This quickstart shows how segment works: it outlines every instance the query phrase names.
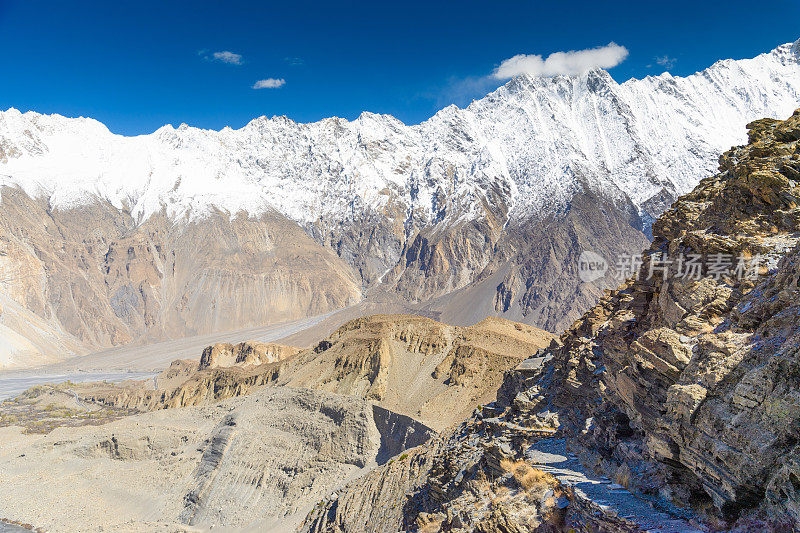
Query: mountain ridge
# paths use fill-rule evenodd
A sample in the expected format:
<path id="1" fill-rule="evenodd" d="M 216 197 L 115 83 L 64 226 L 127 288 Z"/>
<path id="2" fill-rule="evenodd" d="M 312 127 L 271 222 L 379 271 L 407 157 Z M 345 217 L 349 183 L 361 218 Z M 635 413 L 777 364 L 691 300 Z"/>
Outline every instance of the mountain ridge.
<path id="1" fill-rule="evenodd" d="M 225 127 L 220 130 L 200 129 L 183 124 L 176 128 L 171 125 L 162 126 L 151 134 L 128 137 L 112 133 L 101 122 L 85 117 L 70 119 L 57 114 L 47 115 L 31 112 L 21 113 L 13 108 L 1 113 L 0 135 L 6 135 L 4 142 L 8 144 L 0 158 L 9 171 L 24 174 L 20 176 L 6 174 L 2 184 L 19 184 L 34 196 L 38 193 L 46 192 L 46 187 L 38 191 L 24 187 L 47 183 L 39 179 L 33 178 L 34 183 L 25 183 L 25 172 L 43 172 L 47 169 L 42 165 L 38 168 L 28 169 L 21 165 L 15 165 L 15 159 L 25 159 L 24 155 L 35 155 L 29 164 L 35 167 L 36 159 L 45 156 L 46 152 L 56 150 L 64 147 L 56 146 L 50 147 L 46 142 L 48 133 L 52 134 L 57 127 L 70 129 L 73 134 L 82 136 L 86 140 L 92 140 L 90 136 L 104 135 L 109 137 L 108 142 L 124 141 L 135 144 L 147 140 L 157 141 L 167 149 L 182 150 L 190 148 L 192 143 L 200 143 L 198 136 L 214 136 L 219 143 L 228 144 L 225 148 L 236 151 L 236 143 L 251 142 L 258 140 L 280 144 L 274 137 L 280 134 L 285 135 L 291 133 L 294 137 L 277 140 L 300 145 L 308 144 L 310 158 L 312 148 L 316 150 L 322 141 L 329 140 L 336 141 L 325 149 L 340 151 L 345 147 L 355 150 L 360 145 L 367 150 L 380 147 L 370 146 L 367 137 L 371 133 L 377 146 L 389 139 L 389 135 L 399 133 L 391 130 L 403 130 L 406 142 L 411 141 L 424 144 L 425 153 L 435 152 L 447 148 L 446 141 L 452 141 L 453 132 L 441 132 L 430 129 L 456 125 L 463 126 L 465 134 L 480 134 L 484 136 L 493 129 L 488 125 L 475 124 L 476 120 L 480 121 L 486 115 L 495 111 L 491 106 L 499 101 L 512 98 L 522 93 L 529 98 L 536 96 L 536 91 L 549 90 L 556 93 L 570 91 L 574 93 L 564 95 L 574 99 L 573 105 L 580 103 L 580 96 L 618 91 L 611 95 L 614 104 L 626 106 L 625 99 L 637 96 L 644 89 L 663 95 L 686 86 L 706 81 L 714 85 L 715 81 L 713 77 L 726 71 L 737 70 L 739 74 L 752 77 L 778 65 L 789 67 L 796 67 L 799 59 L 800 39 L 796 42 L 784 44 L 771 51 L 751 59 L 733 60 L 721 60 L 704 70 L 686 77 L 676 77 L 666 72 L 660 75 L 638 79 L 633 78 L 622 83 L 617 83 L 606 71 L 596 69 L 579 76 L 534 77 L 523 75 L 513 79 L 496 90 L 462 108 L 451 105 L 440 110 L 430 118 L 416 125 L 406 125 L 398 119 L 390 115 L 373 113 L 365 111 L 356 119 L 351 121 L 336 117 L 327 118 L 311 123 L 299 123 L 285 117 L 274 117 L 268 120 L 264 116 L 255 118 L 239 129 Z M 98 176 L 82 184 L 87 187 L 80 191 L 87 194 L 104 192 L 107 196 L 99 195 L 110 201 L 115 207 L 122 208 L 125 200 L 136 200 L 137 204 L 143 201 L 148 205 L 130 205 L 132 214 L 140 214 L 143 219 L 159 211 L 158 205 L 153 205 L 152 199 L 146 197 L 151 194 L 148 188 L 153 184 L 148 181 L 140 192 L 141 199 L 133 195 L 123 196 L 121 190 L 113 191 L 92 190 L 90 185 L 97 185 L 95 182 L 110 178 L 110 176 Z M 295 206 L 276 205 L 266 202 L 262 205 L 249 204 L 244 197 L 239 205 L 227 205 L 225 201 L 200 203 L 193 208 L 215 205 L 232 216 L 242 209 L 253 215 L 259 214 L 270 205 L 280 212 L 301 224 L 314 222 L 315 220 Z M 373 170 L 380 175 L 369 178 L 383 178 L 382 182 L 370 183 L 370 179 L 362 179 L 360 185 L 380 187 L 382 185 L 400 184 L 400 180 L 391 168 L 381 168 L 380 156 L 385 154 L 377 153 L 373 161 L 361 161 L 362 164 L 372 163 Z M 473 160 L 473 164 L 481 165 L 481 156 L 493 158 L 495 165 L 508 167 L 507 154 L 500 154 L 493 142 L 485 138 L 479 140 L 482 148 L 488 152 L 481 151 L 471 155 L 478 156 L 477 161 Z M 373 207 L 384 207 L 386 203 L 374 198 L 376 191 L 370 191 L 369 195 L 360 193 L 358 183 L 354 183 L 352 193 Z M 357 127 L 355 133 L 356 139 L 348 138 L 325 139 L 326 134 L 336 136 L 336 128 Z M 131 155 L 109 153 L 114 147 L 87 154 L 99 160 L 95 164 L 102 163 L 109 156 Z M 429 190 L 424 193 L 426 202 L 431 204 L 428 222 L 436 221 L 433 192 Z M 200 187 L 207 184 L 194 177 L 192 196 L 207 194 Z M 796 99 L 800 93 L 798 81 L 790 79 L 785 80 L 785 84 L 794 90 L 793 95 Z M 251 139 L 225 138 L 226 135 L 244 136 L 251 133 L 260 133 L 263 139 Z M 633 193 L 633 200 L 638 205 L 649 199 L 644 193 Z M 681 192 L 685 192 L 692 185 L 678 181 L 671 184 Z M 772 113 L 781 114 L 791 113 L 792 109 L 782 103 L 772 105 L 782 108 Z M 508 177 L 508 168 L 493 168 L 497 173 L 494 178 Z M 13 142 L 14 136 L 8 133 L 20 133 L 28 138 L 26 142 Z M 179 187 L 184 184 L 173 176 L 164 184 Z M 226 187 L 230 187 L 239 176 L 232 174 L 226 176 Z M 69 198 L 59 199 L 56 193 L 56 198 L 51 200 L 56 205 L 70 205 L 65 203 Z M 631 195 L 630 190 L 619 185 L 629 183 L 619 179 L 611 181 Z M 146 148 L 148 157 L 153 158 L 152 146 L 133 146 L 133 148 Z M 193 170 L 201 174 L 205 173 L 199 168 L 189 169 L 179 168 L 174 170 L 179 176 L 182 170 Z M 323 169 L 312 169 L 320 173 L 335 173 L 336 169 Z M 262 187 L 275 189 L 276 182 L 261 183 Z M 142 163 L 137 161 L 113 160 L 113 164 L 124 163 Z M 294 132 L 279 131 L 281 127 L 296 128 Z M 263 178 L 279 168 L 265 169 Z M 324 216 L 330 213 L 317 209 L 315 215 Z M 54 144 L 63 143 L 64 139 L 49 139 Z M 169 215 L 186 214 L 185 205 L 183 211 L 179 210 Z M 429 164 L 436 157 L 423 155 Z M 222 169 L 232 173 L 236 170 L 235 166 Z M 42 136 L 29 127 L 41 128 Z M 253 164 L 253 161 L 239 162 L 240 166 L 247 167 L 244 163 Z M 329 155 L 330 163 L 338 160 L 334 157 Z M 160 194 L 166 194 L 170 190 L 160 190 Z M 16 132 L 21 126 L 29 129 Z M 308 138 L 310 134 L 317 135 L 316 139 Z M 605 153 L 602 159 L 609 159 L 609 154 Z M 342 146 L 341 139 L 350 146 Z M 244 187 L 248 183 L 235 183 Z M 405 153 L 400 156 L 417 155 Z M 87 168 L 83 174 L 91 173 Z M 415 195 L 406 193 L 407 198 Z M 606 132 L 600 130 L 601 137 Z M 359 154 L 349 154 L 355 158 Z M 359 177 L 354 177 L 352 181 L 357 181 Z M 55 186 L 51 192 L 57 193 Z M 395 145 L 398 150 L 404 147 Z M 171 199 L 167 198 L 166 207 Z M 101 142 L 105 139 L 93 139 Z M 445 154 L 452 158 L 454 154 Z M 413 175 L 410 183 L 413 187 Z M 442 185 L 442 182 L 430 185 Z M 573 92 L 586 90 L 584 93 Z M 107 168 L 100 168 L 107 173 Z M 356 174 L 361 169 L 355 168 Z M 752 96 L 744 93 L 744 97 Z M 418 197 L 423 198 L 418 191 Z M 93 160 L 90 158 L 83 163 Z"/>

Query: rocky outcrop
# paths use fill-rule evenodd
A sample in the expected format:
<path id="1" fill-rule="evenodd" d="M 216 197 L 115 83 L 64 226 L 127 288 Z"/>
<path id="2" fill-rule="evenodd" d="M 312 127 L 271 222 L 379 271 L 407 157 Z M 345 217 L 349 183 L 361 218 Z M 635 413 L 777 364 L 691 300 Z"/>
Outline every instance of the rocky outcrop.
<path id="1" fill-rule="evenodd" d="M 247 395 L 264 386 L 275 383 L 280 373 L 280 365 L 276 363 L 268 363 L 256 366 L 236 366 L 199 369 L 196 361 L 177 360 L 173 362 L 170 367 L 151 380 L 124 382 L 118 384 L 89 382 L 78 384 L 73 388 L 82 401 L 103 406 L 140 411 L 177 408 L 211 404 L 229 398 Z"/>
<path id="2" fill-rule="evenodd" d="M 300 531 L 318 533 L 328 532 L 335 533 L 377 533 L 402 530 L 406 513 L 407 494 L 423 485 L 434 462 L 435 453 L 441 448 L 441 439 L 434 438 L 423 448 L 414 448 L 380 468 L 368 473 L 353 484 L 317 503 L 302 524 Z"/>
<path id="3" fill-rule="evenodd" d="M 423 446 L 408 450 L 381 467 L 367 474 L 319 502 L 305 519 L 299 531 L 313 533 L 381 533 L 387 531 L 431 532 L 446 531 L 473 531 L 483 533 L 549 533 L 573 531 L 628 533 L 640 533 L 642 528 L 587 499 L 573 488 L 538 468 L 517 454 L 528 447 L 525 432 L 508 426 L 504 428 L 496 418 L 484 418 L 478 413 L 459 427 L 429 441 Z M 673 531 L 691 531 L 687 526 Z M 686 521 L 676 525 L 689 526 Z"/>
<path id="4" fill-rule="evenodd" d="M 223 367 L 246 367 L 278 362 L 293 356 L 300 352 L 300 348 L 272 343 L 250 342 L 243 342 L 238 344 L 220 343 L 209 346 L 203 351 L 198 368 L 200 370 Z"/>
<path id="5" fill-rule="evenodd" d="M 720 158 L 720 174 L 703 180 L 693 192 L 681 198 L 653 226 L 654 240 L 635 279 L 610 294 L 561 338 L 562 347 L 552 350 L 554 360 L 534 386 L 522 385 L 516 400 L 533 414 L 545 406 L 549 412 L 557 408 L 563 428 L 580 439 L 599 466 L 610 471 L 625 463 L 639 470 L 640 487 L 727 520 L 755 520 L 765 511 L 773 528 L 788 523 L 800 524 L 797 511 L 800 494 L 790 481 L 796 456 L 800 403 L 797 397 L 798 380 L 798 274 L 800 214 L 797 190 L 800 185 L 800 110 L 786 121 L 762 120 L 749 124 L 749 145 L 731 150 Z M 701 269 L 691 274 L 678 271 L 696 256 Z M 530 421 L 535 425 L 543 416 L 537 413 Z M 728 263 L 720 269 L 720 257 Z"/>
<path id="6" fill-rule="evenodd" d="M 377 405 L 373 405 L 373 418 L 376 426 L 382 437 L 381 444 L 376 457 L 377 464 L 383 464 L 407 449 L 422 445 L 436 435 L 435 431 L 413 418 L 387 410 Z"/>
<path id="7" fill-rule="evenodd" d="M 291 386 L 319 389 L 370 399 L 389 409 L 415 418 L 436 429 L 441 429 L 467 416 L 477 404 L 492 400 L 505 372 L 551 341 L 552 335 L 530 326 L 501 319 L 491 318 L 473 326 L 463 328 L 450 326 L 417 315 L 375 315 L 348 322 L 313 348 L 282 364 L 277 382 Z"/>

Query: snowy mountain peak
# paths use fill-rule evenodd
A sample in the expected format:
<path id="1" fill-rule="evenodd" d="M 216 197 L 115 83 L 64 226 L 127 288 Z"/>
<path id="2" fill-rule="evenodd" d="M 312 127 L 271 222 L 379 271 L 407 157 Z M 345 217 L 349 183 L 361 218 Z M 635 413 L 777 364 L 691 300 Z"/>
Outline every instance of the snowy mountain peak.
<path id="1" fill-rule="evenodd" d="M 800 39 L 799 38 L 798 40 L 791 44 L 791 52 L 798 61 L 800 61 Z"/>
<path id="2" fill-rule="evenodd" d="M 783 64 L 800 63 L 800 39 L 799 39 L 793 43 L 786 43 L 774 49 L 770 54 L 783 63 Z"/>
<path id="3" fill-rule="evenodd" d="M 255 118 L 241 129 L 204 130 L 182 124 L 177 128 L 167 125 L 148 135 L 126 137 L 112 134 L 104 125 L 92 119 L 21 113 L 14 108 L 0 113 L 0 184 L 21 187 L 32 196 L 46 195 L 55 209 L 67 209 L 103 198 L 118 207 L 128 204 L 138 221 L 162 210 L 174 218 L 196 218 L 215 210 L 259 214 L 272 207 L 304 226 L 322 219 L 331 222 L 350 220 L 355 210 L 416 218 L 421 223 L 441 223 L 483 216 L 487 200 L 500 192 L 512 218 L 541 215 L 566 205 L 575 191 L 587 185 L 612 197 L 627 197 L 644 212 L 652 209 L 651 198 L 669 198 L 689 190 L 699 178 L 714 171 L 718 155 L 732 144 L 744 142 L 744 124 L 760 116 L 787 117 L 800 103 L 800 40 L 753 59 L 720 61 L 700 73 L 682 78 L 664 74 L 619 84 L 604 70 L 594 70 L 579 76 L 542 78 L 521 75 L 464 109 L 449 105 L 421 124 L 409 126 L 392 116 L 365 112 L 352 122 L 335 117 L 304 125 L 285 117 Z"/>

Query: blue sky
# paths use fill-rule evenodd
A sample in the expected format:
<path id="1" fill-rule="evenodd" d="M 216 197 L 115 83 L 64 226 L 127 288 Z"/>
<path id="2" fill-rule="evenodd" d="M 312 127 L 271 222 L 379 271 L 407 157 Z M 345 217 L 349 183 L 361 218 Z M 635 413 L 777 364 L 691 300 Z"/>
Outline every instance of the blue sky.
<path id="1" fill-rule="evenodd" d="M 285 115 L 303 123 L 334 115 L 352 119 L 365 110 L 393 114 L 407 123 L 418 123 L 450 103 L 462 105 L 504 83 L 491 75 L 503 61 L 519 54 L 547 55 L 560 51 L 587 49 L 617 43 L 629 51 L 625 59 L 610 71 L 617 81 L 659 73 L 671 64 L 670 72 L 680 76 L 700 70 L 720 58 L 748 58 L 800 37 L 800 1 L 738 1 L 603 2 L 475 1 L 335 2 L 155 1 L 127 2 L 0 0 L 0 107 L 97 118 L 118 134 L 150 133 L 165 123 L 186 123 L 203 128 L 240 127 L 256 116 Z M 253 85 L 262 79 L 266 88 L 254 89 Z"/>

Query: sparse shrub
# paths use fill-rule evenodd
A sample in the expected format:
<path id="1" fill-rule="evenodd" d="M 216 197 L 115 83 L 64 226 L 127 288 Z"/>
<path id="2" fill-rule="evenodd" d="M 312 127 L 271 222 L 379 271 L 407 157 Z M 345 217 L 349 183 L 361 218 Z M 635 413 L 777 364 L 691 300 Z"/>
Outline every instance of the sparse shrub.
<path id="1" fill-rule="evenodd" d="M 629 490 L 631 486 L 632 475 L 627 463 L 624 463 L 617 469 L 614 478 L 615 482 Z"/>
<path id="2" fill-rule="evenodd" d="M 521 486 L 527 491 L 555 486 L 557 483 L 556 479 L 550 474 L 536 468 L 530 467 L 530 469 L 518 480 Z"/>
<path id="3" fill-rule="evenodd" d="M 12 415 L 0 414 L 0 425 L 11 425 L 15 424 L 18 420 L 17 416 Z"/>
<path id="4" fill-rule="evenodd" d="M 514 461 L 504 458 L 501 462 L 501 467 L 507 472 L 511 473 L 516 481 L 524 491 L 530 491 L 535 490 L 537 491 L 557 486 L 558 482 L 554 476 L 539 469 L 533 467 L 524 461 Z"/>

